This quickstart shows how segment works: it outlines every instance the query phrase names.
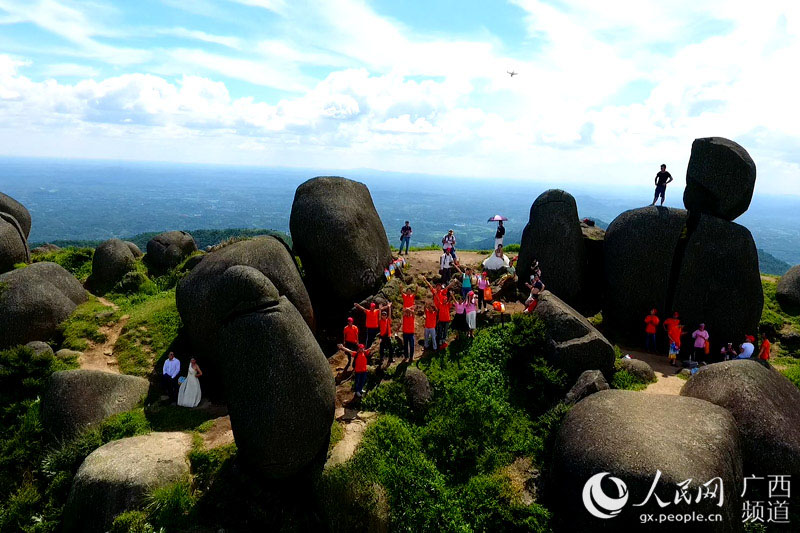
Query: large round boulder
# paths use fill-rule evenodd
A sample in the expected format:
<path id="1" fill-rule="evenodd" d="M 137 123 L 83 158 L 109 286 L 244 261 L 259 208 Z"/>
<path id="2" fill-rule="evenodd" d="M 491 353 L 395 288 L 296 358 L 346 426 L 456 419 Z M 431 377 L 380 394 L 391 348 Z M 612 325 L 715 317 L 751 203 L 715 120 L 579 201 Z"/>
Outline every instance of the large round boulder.
<path id="1" fill-rule="evenodd" d="M 122 439 L 105 444 L 87 456 L 75 475 L 63 516 L 63 532 L 68 533 L 101 533 L 108 531 L 115 517 L 123 512 L 140 508 L 146 503 L 147 496 L 152 490 L 177 482 L 189 474 L 188 454 L 193 441 L 188 433 L 173 432 L 169 433 L 156 433 Z"/>
<path id="2" fill-rule="evenodd" d="M 563 370 L 571 379 L 575 379 L 587 370 L 599 370 L 610 379 L 614 369 L 615 353 L 612 345 L 586 318 L 555 295 L 546 290 L 539 295 L 539 303 L 534 311 L 544 322 L 551 349 L 550 359 L 554 366 Z"/>
<path id="3" fill-rule="evenodd" d="M 139 258 L 143 256 L 144 254 L 136 244 L 130 241 L 123 241 L 129 249 L 135 258 Z"/>
<path id="4" fill-rule="evenodd" d="M 101 293 L 107 292 L 129 272 L 135 269 L 135 257 L 126 243 L 119 239 L 114 238 L 101 243 L 95 250 L 92 261 L 92 272 L 88 281 L 90 287 Z"/>
<path id="5" fill-rule="evenodd" d="M 148 241 L 146 248 L 146 254 L 145 259 L 150 267 L 156 270 L 165 271 L 175 267 L 180 264 L 183 260 L 197 250 L 196 244 L 193 238 L 189 233 L 182 231 L 169 231 L 157 235 Z"/>
<path id="6" fill-rule="evenodd" d="M 621 369 L 626 371 L 635 377 L 639 381 L 646 383 L 651 383 L 656 381 L 656 376 L 651 366 L 646 362 L 638 359 L 628 358 L 623 358 L 618 361 L 618 363 Z"/>
<path id="7" fill-rule="evenodd" d="M 212 345 L 227 310 L 221 308 L 213 298 L 212 294 L 220 276 L 229 268 L 236 265 L 248 266 L 257 270 L 270 279 L 281 295 L 285 296 L 296 307 L 309 327 L 314 328 L 314 315 L 308 294 L 302 280 L 296 263 L 290 251 L 281 240 L 266 236 L 237 242 L 216 250 L 205 255 L 202 259 L 179 284 L 176 293 L 176 302 L 184 324 L 194 344 L 200 347 Z"/>
<path id="8" fill-rule="evenodd" d="M 722 514 L 721 522 L 681 523 L 681 531 L 739 531 L 742 525 L 739 496 L 743 481 L 739 434 L 732 416 L 724 409 L 705 401 L 692 398 L 616 390 L 606 390 L 592 394 L 574 406 L 563 421 L 554 446 L 550 493 L 564 531 L 655 530 L 665 524 L 641 525 L 641 514 Z M 718 488 L 716 498 L 695 499 L 706 482 L 711 482 L 708 489 Z M 686 482 L 686 491 L 691 494 L 690 503 L 675 498 L 681 482 Z M 666 509 L 658 505 L 656 497 L 670 505 Z M 654 495 L 647 497 L 657 477 Z M 721 487 L 714 481 L 715 477 L 721 479 Z M 717 505 L 723 495 L 723 507 Z"/>
<path id="9" fill-rule="evenodd" d="M 34 351 L 38 355 L 43 355 L 43 354 L 51 356 L 55 355 L 51 346 L 45 342 L 41 341 L 33 341 L 26 343 L 25 347 L 26 346 Z"/>
<path id="10" fill-rule="evenodd" d="M 765 476 L 782 474 L 791 475 L 793 479 L 800 478 L 800 390 L 776 370 L 766 368 L 753 360 L 731 360 L 707 366 L 688 380 L 681 390 L 681 395 L 705 400 L 724 408 L 731 413 L 742 436 L 746 473 Z"/>
<path id="11" fill-rule="evenodd" d="M 701 215 L 696 227 L 690 232 L 678 275 L 673 301 L 673 309 L 681 313 L 682 322 L 689 325 L 689 333 L 701 322 L 706 324 L 712 346 L 717 348 L 728 341 L 738 345 L 747 333 L 756 335 L 763 307 L 763 290 L 759 271 L 757 250 L 749 230 L 740 225 L 707 215 Z"/>
<path id="12" fill-rule="evenodd" d="M 32 223 L 31 216 L 28 210 L 20 203 L 11 197 L 0 192 L 0 212 L 8 213 L 15 218 L 19 225 L 26 240 L 29 236 Z"/>
<path id="13" fill-rule="evenodd" d="M 585 273 L 586 261 L 583 238 L 574 197 L 563 190 L 552 189 L 544 192 L 533 203 L 530 210 L 529 221 L 523 232 L 517 266 L 520 291 L 529 292 L 524 283 L 529 283 L 531 265 L 534 260 L 538 260 L 547 289 L 572 306 L 579 307 Z"/>
<path id="14" fill-rule="evenodd" d="M 670 286 L 674 283 L 674 261 L 676 252 L 681 242 L 685 243 L 688 213 L 683 210 L 652 206 L 626 211 L 621 214 L 609 225 L 604 242 L 604 267 L 606 286 L 603 314 L 604 328 L 617 339 L 634 344 L 642 343 L 644 336 L 644 318 L 653 307 L 663 315 L 670 312 L 669 305 L 671 298 Z"/>
<path id="15" fill-rule="evenodd" d="M 719 137 L 697 138 L 692 145 L 691 154 L 687 169 L 684 202 L 685 207 L 692 212 L 703 213 L 730 221 L 735 219 L 747 210 L 752 199 L 756 177 L 756 168 L 755 164 L 745 149 L 734 141 Z"/>
<path id="16" fill-rule="evenodd" d="M 321 456 L 324 463 L 334 413 L 335 395 L 334 380 L 326 359 L 302 315 L 264 274 L 252 267 L 237 265 L 229 268 L 217 278 L 212 298 L 224 319 L 218 331 L 213 357 L 222 371 L 232 429 L 241 460 L 260 475 L 269 478 L 285 478 L 301 472 Z"/>
<path id="17" fill-rule="evenodd" d="M 17 220 L 11 215 L 0 211 L 0 273 L 9 271 L 13 269 L 15 264 L 30 262 L 30 254 L 25 236 Z"/>
<path id="18" fill-rule="evenodd" d="M 290 228 L 295 251 L 301 259 L 307 286 L 320 318 L 338 325 L 342 314 L 346 312 L 357 302 L 376 292 L 385 281 L 384 270 L 392 259 L 386 232 L 375 208 L 369 190 L 364 184 L 339 177 L 317 177 L 303 183 L 296 190 L 290 218 Z"/>
<path id="19" fill-rule="evenodd" d="M 795 310 L 800 308 L 800 265 L 796 265 L 789 269 L 780 279 L 777 284 L 776 291 L 776 297 L 781 306 L 790 310 Z"/>
<path id="20" fill-rule="evenodd" d="M 432 390 L 428 379 L 424 372 L 416 368 L 408 368 L 405 373 L 403 381 L 407 399 L 412 410 L 417 413 L 424 413 L 428 405 L 432 398 Z"/>
<path id="21" fill-rule="evenodd" d="M 41 262 L 23 268 L 0 274 L 0 349 L 37 340 L 48 340 L 56 336 L 59 324 L 69 316 L 79 304 L 87 301 L 87 295 L 80 283 L 65 269 L 55 263 Z"/>
<path id="22" fill-rule="evenodd" d="M 41 413 L 43 426 L 59 438 L 71 437 L 100 422 L 109 416 L 135 408 L 148 393 L 149 383 L 145 378 L 99 371 L 82 369 L 55 372 L 48 379 L 41 401 Z"/>

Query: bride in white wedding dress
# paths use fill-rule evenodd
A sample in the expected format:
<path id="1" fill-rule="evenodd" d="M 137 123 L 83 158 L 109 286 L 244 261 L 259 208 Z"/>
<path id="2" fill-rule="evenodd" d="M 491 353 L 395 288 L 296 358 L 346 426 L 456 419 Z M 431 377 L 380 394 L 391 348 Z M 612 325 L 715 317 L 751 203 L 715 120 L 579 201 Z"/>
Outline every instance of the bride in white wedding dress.
<path id="1" fill-rule="evenodd" d="M 186 407 L 195 407 L 201 402 L 201 388 L 198 378 L 203 374 L 193 357 L 191 358 L 188 373 L 185 380 L 181 385 L 179 390 L 177 404 Z"/>

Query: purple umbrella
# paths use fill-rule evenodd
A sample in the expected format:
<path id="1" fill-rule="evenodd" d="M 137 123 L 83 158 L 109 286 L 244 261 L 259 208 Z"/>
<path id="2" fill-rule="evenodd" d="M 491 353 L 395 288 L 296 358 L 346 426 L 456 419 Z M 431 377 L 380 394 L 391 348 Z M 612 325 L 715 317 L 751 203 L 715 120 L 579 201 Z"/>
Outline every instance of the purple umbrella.
<path id="1" fill-rule="evenodd" d="M 489 219 L 488 220 L 487 222 L 491 222 L 506 221 L 508 220 L 508 218 L 500 215 L 495 215 Z"/>

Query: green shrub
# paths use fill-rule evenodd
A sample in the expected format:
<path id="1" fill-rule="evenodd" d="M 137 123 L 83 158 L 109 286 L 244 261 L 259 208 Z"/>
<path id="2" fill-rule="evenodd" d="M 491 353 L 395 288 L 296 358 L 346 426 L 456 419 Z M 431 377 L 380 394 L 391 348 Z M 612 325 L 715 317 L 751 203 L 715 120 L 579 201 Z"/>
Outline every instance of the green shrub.
<path id="1" fill-rule="evenodd" d="M 645 389 L 648 385 L 648 383 L 642 381 L 628 371 L 623 369 L 619 369 L 614 374 L 610 383 L 611 388 L 637 391 Z"/>
<path id="2" fill-rule="evenodd" d="M 408 420 L 413 418 L 413 414 L 409 406 L 403 383 L 398 380 L 391 380 L 383 383 L 368 392 L 364 397 L 362 404 L 365 410 L 373 411 L 377 411 L 388 414 L 393 414 Z"/>
<path id="3" fill-rule="evenodd" d="M 146 511 L 152 523 L 168 530 L 175 530 L 186 524 L 197 500 L 195 493 L 192 488 L 190 479 L 186 478 L 171 484 L 152 490 L 147 497 Z"/>
<path id="4" fill-rule="evenodd" d="M 504 252 L 509 253 L 518 253 L 520 250 L 520 244 L 516 243 L 511 243 L 513 244 L 504 245 Z"/>
<path id="5" fill-rule="evenodd" d="M 235 459 L 237 451 L 236 445 L 234 443 L 208 450 L 203 449 L 202 444 L 202 439 L 193 448 L 189 455 L 189 458 L 194 479 L 195 486 L 202 492 L 207 492 L 226 464 L 228 464 Z"/>
<path id="6" fill-rule="evenodd" d="M 111 528 L 110 533 L 156 533 L 155 529 L 149 521 L 147 513 L 140 511 L 128 511 L 119 515 L 115 518 Z"/>
<path id="7" fill-rule="evenodd" d="M 330 452 L 335 446 L 339 442 L 343 439 L 345 431 L 344 430 L 343 424 L 335 420 L 334 420 L 331 426 L 331 434 L 329 442 L 328 451 Z"/>
<path id="8" fill-rule="evenodd" d="M 800 364 L 790 364 L 780 371 L 780 372 L 796 386 L 800 389 Z"/>
<path id="9" fill-rule="evenodd" d="M 91 273 L 93 255 L 95 249 L 86 247 L 67 247 L 56 251 L 43 254 L 35 254 L 31 257 L 33 262 L 50 262 L 57 263 L 75 276 L 80 282 L 85 282 Z"/>
<path id="10" fill-rule="evenodd" d="M 157 362 L 164 358 L 169 347 L 175 339 L 181 326 L 181 320 L 176 307 L 174 290 L 146 297 L 121 300 L 117 303 L 131 316 L 115 345 L 114 354 L 117 358 L 121 373 L 143 376 L 149 375 Z"/>
<path id="11" fill-rule="evenodd" d="M 515 493 L 507 476 L 499 473 L 477 476 L 470 479 L 468 483 L 458 490 L 458 496 L 464 519 L 472 531 L 511 532 L 541 532 L 550 531 L 550 514 L 547 509 L 537 504 L 525 505 L 519 502 L 519 498 Z"/>

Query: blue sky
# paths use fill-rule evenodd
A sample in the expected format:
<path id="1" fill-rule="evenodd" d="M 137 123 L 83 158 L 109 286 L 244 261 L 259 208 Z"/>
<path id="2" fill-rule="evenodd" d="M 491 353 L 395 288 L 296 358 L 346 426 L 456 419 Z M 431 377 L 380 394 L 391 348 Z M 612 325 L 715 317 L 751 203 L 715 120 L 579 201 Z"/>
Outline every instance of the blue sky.
<path id="1" fill-rule="evenodd" d="M 681 183 L 693 138 L 716 135 L 737 139 L 751 154 L 759 167 L 759 192 L 800 194 L 800 135 L 796 63 L 800 53 L 800 3 L 795 1 L 687 0 L 580 0 L 444 1 L 139 0 L 135 2 L 44 0 L 0 0 L 0 155 L 105 158 L 340 169 L 358 168 L 564 183 L 647 184 L 663 161 Z"/>

